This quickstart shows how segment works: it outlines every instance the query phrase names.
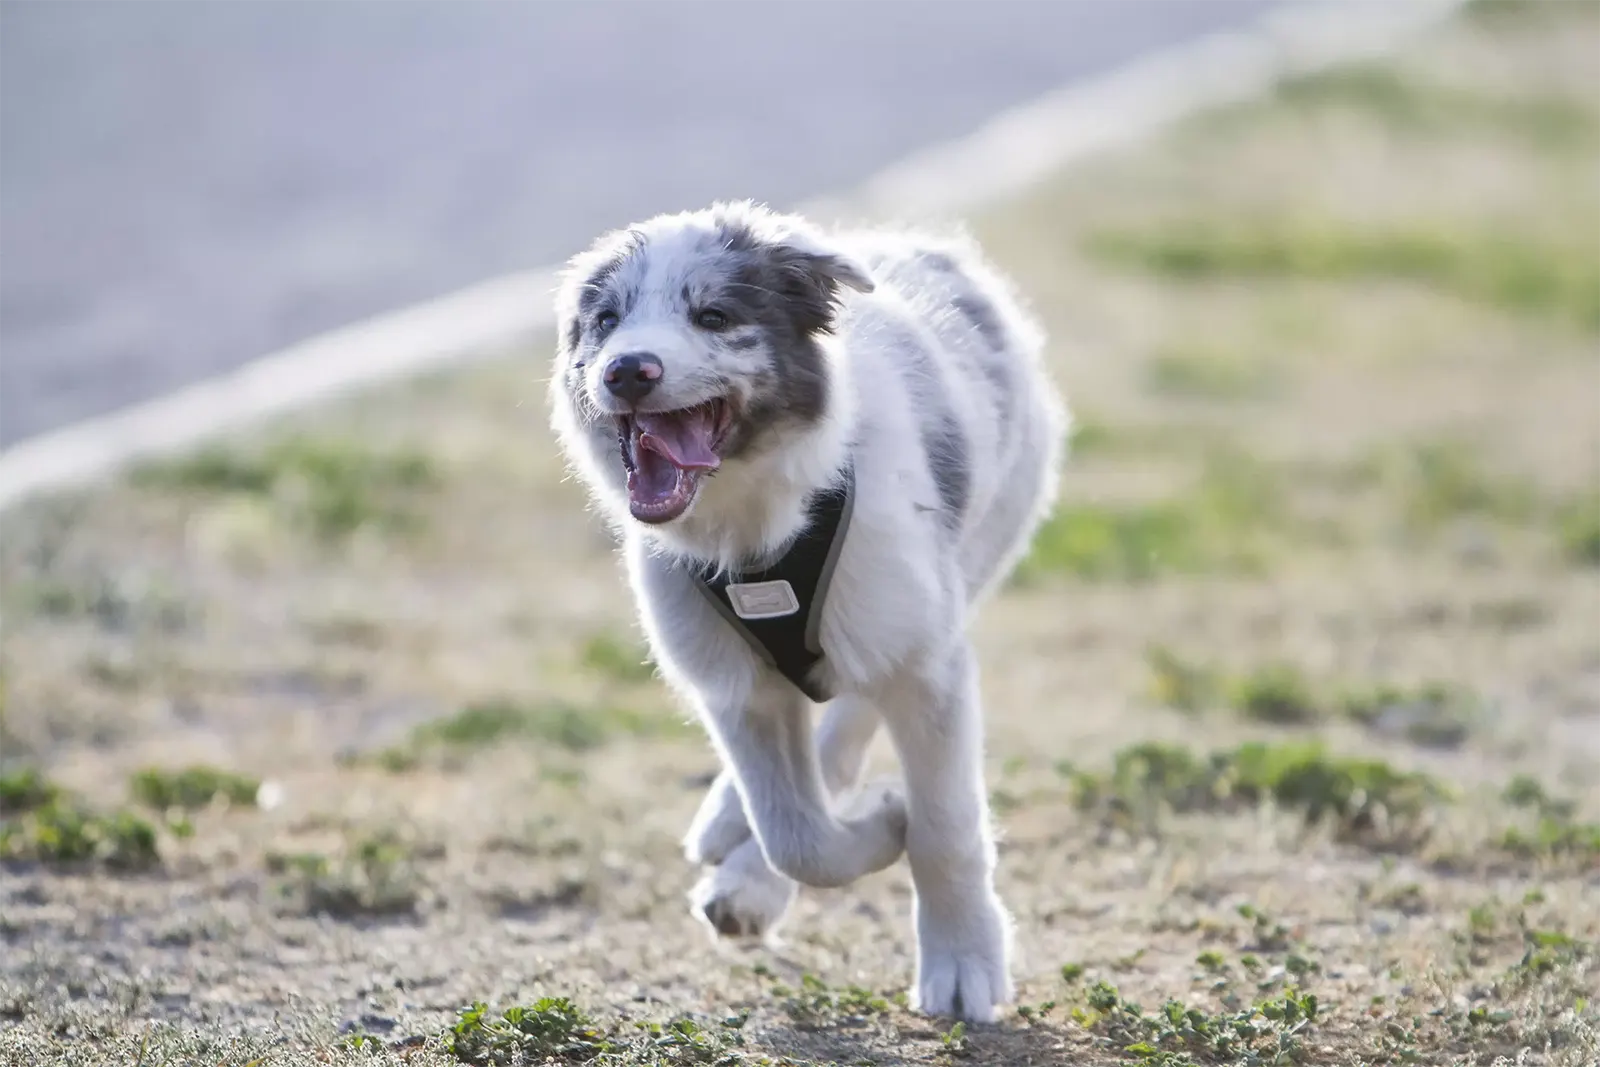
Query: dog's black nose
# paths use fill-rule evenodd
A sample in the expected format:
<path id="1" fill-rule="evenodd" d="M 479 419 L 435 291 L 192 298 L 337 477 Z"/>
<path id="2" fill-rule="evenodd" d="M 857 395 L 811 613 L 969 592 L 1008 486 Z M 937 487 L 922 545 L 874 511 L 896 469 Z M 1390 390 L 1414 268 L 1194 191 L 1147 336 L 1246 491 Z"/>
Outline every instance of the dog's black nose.
<path id="1" fill-rule="evenodd" d="M 659 358 L 649 353 L 628 353 L 615 358 L 606 366 L 603 377 L 607 389 L 614 395 L 627 402 L 636 403 L 653 389 L 663 375 L 663 365 Z"/>

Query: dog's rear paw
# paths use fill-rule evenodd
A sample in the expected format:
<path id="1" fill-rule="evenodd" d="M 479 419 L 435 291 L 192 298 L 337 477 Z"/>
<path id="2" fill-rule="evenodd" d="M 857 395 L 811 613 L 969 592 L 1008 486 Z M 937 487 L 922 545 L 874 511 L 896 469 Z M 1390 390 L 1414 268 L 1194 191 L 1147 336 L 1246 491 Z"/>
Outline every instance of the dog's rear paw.
<path id="1" fill-rule="evenodd" d="M 785 916 L 797 893 L 797 884 L 769 867 L 757 841 L 752 837 L 732 852 L 722 864 L 707 871 L 690 892 L 692 913 L 711 928 L 719 937 L 768 937 L 775 931 Z"/>

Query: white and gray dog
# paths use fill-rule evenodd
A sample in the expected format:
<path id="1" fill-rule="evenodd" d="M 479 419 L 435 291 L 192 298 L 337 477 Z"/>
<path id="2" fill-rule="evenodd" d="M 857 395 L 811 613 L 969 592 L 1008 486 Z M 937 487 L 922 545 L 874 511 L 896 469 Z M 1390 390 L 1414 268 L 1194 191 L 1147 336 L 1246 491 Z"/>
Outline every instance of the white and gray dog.
<path id="1" fill-rule="evenodd" d="M 985 787 L 978 670 L 965 627 L 977 604 L 1013 567 L 1052 502 L 1067 416 L 1041 364 L 1042 334 L 969 240 L 892 231 L 832 234 L 746 201 L 661 217 L 606 235 L 571 261 L 557 299 L 559 338 L 551 385 L 553 424 L 570 463 L 621 537 L 626 567 L 653 657 L 665 679 L 695 707 L 724 765 L 684 839 L 688 860 L 708 867 L 692 894 L 694 911 L 721 935 L 768 935 L 792 903 L 798 885 L 840 887 L 908 855 L 914 883 L 918 965 L 913 1001 L 922 1012 L 988 1022 L 1011 996 L 1009 918 L 993 888 L 995 854 Z M 857 781 L 881 720 L 903 765 L 904 787 L 861 788 Z M 827 702 L 814 737 L 811 705 Z"/>

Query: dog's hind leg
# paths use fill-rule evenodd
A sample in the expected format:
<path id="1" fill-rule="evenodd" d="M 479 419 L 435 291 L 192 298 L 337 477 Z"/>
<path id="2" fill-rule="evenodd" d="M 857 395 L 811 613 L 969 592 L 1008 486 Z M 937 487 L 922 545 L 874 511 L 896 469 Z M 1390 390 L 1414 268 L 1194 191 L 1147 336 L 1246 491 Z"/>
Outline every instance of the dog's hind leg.
<path id="1" fill-rule="evenodd" d="M 764 936 L 775 932 L 796 895 L 796 882 L 771 868 L 750 830 L 731 770 L 724 770 L 712 785 L 685 840 L 685 850 L 691 862 L 713 864 L 689 893 L 694 914 L 707 922 L 714 931 L 723 936 Z M 862 698 L 847 694 L 828 703 L 816 732 L 817 755 L 824 784 L 835 799 L 855 789 L 881 718 L 874 705 Z"/>
<path id="2" fill-rule="evenodd" d="M 958 636 L 914 667 L 908 667 L 884 689 L 880 706 L 905 772 L 908 819 L 906 849 L 914 881 L 918 963 L 913 999 L 916 1009 L 932 1015 L 954 1015 L 976 1022 L 994 1021 L 997 1006 L 1013 997 L 1008 967 L 1010 921 L 992 887 L 995 857 L 983 770 L 983 731 L 975 665 L 971 650 Z"/>

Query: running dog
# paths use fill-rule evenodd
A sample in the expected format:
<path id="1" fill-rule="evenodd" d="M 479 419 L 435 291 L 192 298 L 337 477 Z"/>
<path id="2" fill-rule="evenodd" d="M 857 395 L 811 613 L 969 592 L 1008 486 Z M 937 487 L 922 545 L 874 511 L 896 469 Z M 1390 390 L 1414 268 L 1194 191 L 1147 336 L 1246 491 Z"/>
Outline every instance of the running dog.
<path id="1" fill-rule="evenodd" d="M 552 424 L 569 464 L 616 532 L 654 663 L 702 719 L 723 763 L 684 840 L 687 859 L 706 868 L 691 895 L 694 912 L 720 936 L 770 935 L 803 885 L 842 887 L 907 855 L 914 884 L 917 957 L 913 1004 L 921 1012 L 987 1023 L 1012 996 L 1009 917 L 993 887 L 995 856 L 983 771 L 983 728 L 976 661 L 965 630 L 978 604 L 1014 567 L 1053 502 L 1068 416 L 1042 365 L 1043 333 L 971 240 L 891 229 L 830 233 L 801 218 L 742 201 L 663 216 L 603 236 L 569 263 L 556 298 L 558 338 L 550 389 Z M 879 724 L 885 725 L 903 770 L 904 786 L 863 788 L 857 781 Z M 811 705 L 824 705 L 814 734 Z"/>

